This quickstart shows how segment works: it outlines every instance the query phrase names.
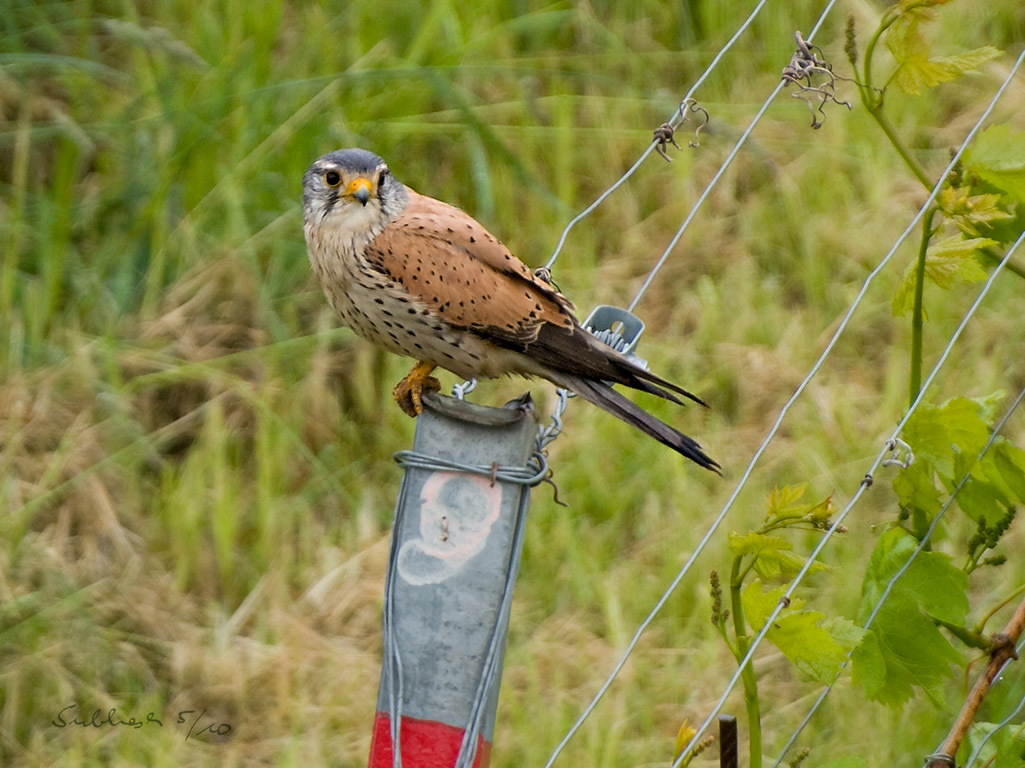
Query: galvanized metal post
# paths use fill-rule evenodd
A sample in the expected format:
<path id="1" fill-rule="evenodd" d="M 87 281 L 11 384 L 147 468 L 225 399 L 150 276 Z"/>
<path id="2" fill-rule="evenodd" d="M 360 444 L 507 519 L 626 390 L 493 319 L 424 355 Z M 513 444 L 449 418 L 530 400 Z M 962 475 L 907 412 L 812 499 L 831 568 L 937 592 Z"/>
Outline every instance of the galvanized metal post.
<path id="1" fill-rule="evenodd" d="M 397 503 L 388 568 L 384 612 L 384 656 L 369 764 L 371 768 L 451 768 L 456 765 L 486 768 L 489 760 L 512 590 L 519 561 L 529 488 L 543 476 L 544 467 L 531 460 L 538 432 L 529 395 L 502 408 L 489 408 L 432 393 L 424 398 L 425 409 L 418 419 L 412 451 L 396 454 L 406 469 Z"/>

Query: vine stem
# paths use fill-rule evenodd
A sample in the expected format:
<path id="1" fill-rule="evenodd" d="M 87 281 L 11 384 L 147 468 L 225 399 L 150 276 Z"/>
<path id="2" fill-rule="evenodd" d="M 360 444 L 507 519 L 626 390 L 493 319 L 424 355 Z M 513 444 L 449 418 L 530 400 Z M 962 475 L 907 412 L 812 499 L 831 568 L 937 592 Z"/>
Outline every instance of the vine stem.
<path id="1" fill-rule="evenodd" d="M 882 110 L 882 98 L 872 104 L 868 110 L 898 154 L 915 176 L 927 189 L 931 189 L 935 182 L 928 176 L 923 168 L 910 154 L 898 136 L 895 129 Z"/>
<path id="2" fill-rule="evenodd" d="M 923 228 L 916 268 L 911 331 L 911 351 L 909 385 L 909 407 L 915 403 L 921 389 L 924 316 L 923 301 L 927 252 L 930 240 L 934 232 L 932 224 L 937 208 L 932 208 L 923 219 Z"/>
<path id="3" fill-rule="evenodd" d="M 1017 658 L 1015 646 L 1025 627 L 1025 600 L 1023 600 L 1001 633 L 993 637 L 993 647 L 988 665 L 973 687 L 954 724 L 937 753 L 929 758 L 925 768 L 944 768 L 949 764 L 945 758 L 954 758 L 992 684 L 1006 663 Z"/>
<path id="4" fill-rule="evenodd" d="M 760 725 L 760 704 L 758 695 L 757 678 L 752 664 L 747 664 L 741 675 L 748 721 L 749 743 L 749 767 L 754 768 L 762 768 L 762 737 Z M 737 557 L 733 560 L 730 588 L 732 617 L 737 644 L 737 662 L 741 662 L 746 656 L 750 648 L 750 638 L 747 633 L 747 627 L 742 604 L 741 589 L 746 572 L 740 573 L 742 557 Z"/>
<path id="5" fill-rule="evenodd" d="M 931 189 L 934 183 L 928 176 L 920 164 L 911 156 L 883 111 L 884 96 L 888 85 L 878 90 L 872 83 L 872 62 L 876 46 L 884 33 L 888 29 L 901 17 L 902 13 L 893 13 L 885 15 L 866 47 L 861 80 L 863 84 L 858 86 L 859 94 L 865 107 L 899 155 L 915 176 L 926 188 Z"/>
<path id="6" fill-rule="evenodd" d="M 984 630 L 986 623 L 1000 610 L 1010 603 L 1017 597 L 1025 592 L 1025 584 L 1014 591 L 1009 597 L 1002 601 L 988 612 L 980 621 L 974 630 L 981 634 Z"/>

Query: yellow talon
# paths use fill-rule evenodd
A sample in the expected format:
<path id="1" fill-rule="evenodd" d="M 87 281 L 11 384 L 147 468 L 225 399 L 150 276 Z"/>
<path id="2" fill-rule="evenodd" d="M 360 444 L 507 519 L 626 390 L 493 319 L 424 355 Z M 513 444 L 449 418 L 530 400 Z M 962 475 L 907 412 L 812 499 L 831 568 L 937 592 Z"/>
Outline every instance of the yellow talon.
<path id="1" fill-rule="evenodd" d="M 399 382 L 393 390 L 393 398 L 402 410 L 409 416 L 414 418 L 422 412 L 422 392 L 427 391 L 439 391 L 441 387 L 440 381 L 429 374 L 436 368 L 435 364 L 419 360 L 408 375 Z"/>

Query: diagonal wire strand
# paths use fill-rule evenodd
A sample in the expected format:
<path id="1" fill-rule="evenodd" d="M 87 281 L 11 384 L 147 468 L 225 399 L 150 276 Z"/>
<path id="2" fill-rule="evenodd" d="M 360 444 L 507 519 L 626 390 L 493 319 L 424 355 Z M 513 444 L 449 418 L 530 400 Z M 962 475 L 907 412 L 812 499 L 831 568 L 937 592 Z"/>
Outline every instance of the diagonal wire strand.
<path id="1" fill-rule="evenodd" d="M 947 499 L 934 517 L 918 545 L 902 566 L 891 578 L 866 621 L 863 625 L 863 629 L 870 629 L 883 605 L 888 598 L 896 584 L 907 571 L 921 552 L 927 547 L 933 534 L 948 510 L 970 478 L 970 471 L 966 471 Z M 797 739 L 832 690 L 853 654 L 853 649 L 848 655 L 832 682 L 824 688 L 803 719 L 791 734 L 772 767 L 778 768 Z M 981 461 L 997 438 L 1008 420 L 1025 398 L 1024 387 L 1000 420 L 995 424 L 990 436 L 978 455 L 975 462 Z"/>
<path id="2" fill-rule="evenodd" d="M 1011 722 L 1025 706 L 1025 694 L 1023 694 L 1015 708 L 1001 721 L 981 739 L 979 743 L 973 751 L 965 764 L 964 768 L 971 768 L 974 763 L 979 757 L 986 743 L 997 733 L 1011 723 Z M 1016 656 L 1020 655 L 1025 644 L 1025 636 L 1023 636 L 1016 647 Z M 1002 668 L 1013 659 L 1008 659 L 1001 668 Z"/>
<path id="3" fill-rule="evenodd" d="M 1025 50 L 1008 75 L 945 169 L 923 205 L 887 254 L 866 278 L 860 290 L 825 348 L 807 375 L 781 410 L 768 434 L 756 451 L 729 498 L 700 541 L 695 549 L 636 631 L 621 657 L 604 683 L 580 716 L 556 747 L 544 768 L 550 768 L 567 743 L 587 719 L 625 665 L 644 632 L 664 606 L 689 571 L 697 557 L 709 542 L 749 479 L 755 466 L 779 430 L 786 415 L 820 369 L 850 322 L 851 317 L 866 295 L 870 285 L 892 258 L 900 246 L 921 220 L 941 188 L 947 176 L 993 109 L 1021 65 Z M 833 6 L 831 1 L 808 37 L 809 41 L 821 25 L 826 15 Z M 695 745 L 710 722 L 710 718 L 690 743 Z M 866 486 L 863 482 L 847 509 L 859 498 Z M 871 471 L 875 470 L 888 449 L 884 449 L 874 463 Z M 935 368 L 923 387 L 923 393 L 939 368 Z M 909 410 L 908 416 L 918 407 L 922 393 Z M 741 667 L 730 684 L 730 691 L 739 677 Z M 948 347 L 937 366 L 944 362 L 949 351 Z M 820 544 L 824 544 L 835 528 L 828 532 Z M 898 426 L 897 435 L 906 421 L 906 417 Z M 822 548 L 817 548 L 809 564 Z"/>
<path id="4" fill-rule="evenodd" d="M 639 289 L 627 310 L 632 311 L 650 286 L 699 210 L 715 186 L 724 174 L 758 123 L 782 89 L 788 84 L 787 80 L 781 79 L 774 90 L 766 100 L 723 163 L 706 187 L 658 260 Z M 806 39 L 810 42 L 821 26 L 837 0 L 830 0 Z"/>
<path id="5" fill-rule="evenodd" d="M 383 614 L 383 641 L 387 674 L 387 694 L 390 721 L 389 729 L 392 746 L 392 768 L 402 768 L 401 745 L 401 730 L 403 691 L 403 680 L 402 663 L 397 635 L 395 629 L 394 606 L 395 574 L 391 567 L 386 571 L 385 588 L 385 604 Z M 397 511 L 393 529 L 399 530 L 402 515 L 406 505 L 404 500 L 408 490 L 407 478 L 403 477 L 396 506 Z M 393 535 L 389 547 L 389 563 L 397 563 L 398 537 Z"/>
<path id="6" fill-rule="evenodd" d="M 627 309 L 632 312 L 664 264 L 680 239 L 715 186 L 725 173 L 736 156 L 781 90 L 785 87 L 787 81 L 781 80 L 757 113 L 709 183 L 699 197 L 672 239 L 651 270 Z"/>
<path id="7" fill-rule="evenodd" d="M 658 142 L 653 140 L 635 163 L 614 183 L 591 204 L 571 220 L 564 229 L 553 253 L 545 265 L 546 269 L 550 270 L 558 257 L 572 228 L 589 215 L 632 176 L 654 150 Z M 709 75 L 728 51 L 761 11 L 767 0 L 760 0 L 756 6 L 730 39 L 719 51 L 708 66 L 691 87 L 670 119 L 670 124 L 674 124 L 676 120 L 681 114 L 683 105 L 691 99 L 693 94 Z"/>
<path id="8" fill-rule="evenodd" d="M 980 292 L 960 323 L 925 381 L 918 395 L 891 434 L 886 444 L 869 469 L 857 490 L 809 555 L 804 565 L 791 582 L 778 603 L 752 641 L 747 653 L 738 665 L 738 669 L 731 678 L 723 693 L 702 725 L 693 736 L 688 746 L 673 764 L 673 768 L 677 768 L 698 742 L 726 701 L 758 647 L 780 613 L 789 603 L 794 592 L 815 563 L 822 550 L 867 489 L 872 485 L 874 473 L 909 420 L 923 401 L 927 390 L 942 368 L 963 331 L 1002 270 L 1025 237 L 1024 231 L 990 275 Z M 940 179 L 947 178 L 945 172 Z"/>

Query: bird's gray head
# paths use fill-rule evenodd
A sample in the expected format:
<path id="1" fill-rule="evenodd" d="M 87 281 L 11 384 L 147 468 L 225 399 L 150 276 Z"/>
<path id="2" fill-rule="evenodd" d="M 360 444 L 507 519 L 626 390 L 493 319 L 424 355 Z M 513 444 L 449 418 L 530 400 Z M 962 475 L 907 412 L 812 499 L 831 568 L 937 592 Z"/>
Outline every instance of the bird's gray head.
<path id="1" fill-rule="evenodd" d="M 303 178 L 303 210 L 306 227 L 317 226 L 334 226 L 374 236 L 401 212 L 409 199 L 403 184 L 393 177 L 383 159 L 371 152 L 356 148 L 337 150 L 321 157 L 314 162 Z"/>

